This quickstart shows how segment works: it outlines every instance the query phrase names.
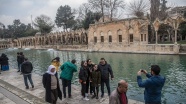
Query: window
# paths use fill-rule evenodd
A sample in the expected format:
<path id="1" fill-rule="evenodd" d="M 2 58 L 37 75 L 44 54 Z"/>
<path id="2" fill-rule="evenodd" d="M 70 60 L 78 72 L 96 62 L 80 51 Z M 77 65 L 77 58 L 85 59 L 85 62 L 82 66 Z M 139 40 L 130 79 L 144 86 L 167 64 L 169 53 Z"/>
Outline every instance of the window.
<path id="1" fill-rule="evenodd" d="M 143 34 L 141 34 L 141 41 L 143 41 Z"/>
<path id="2" fill-rule="evenodd" d="M 104 42 L 104 36 L 101 36 L 101 42 Z"/>
<path id="3" fill-rule="evenodd" d="M 94 43 L 97 43 L 97 37 L 94 37 Z"/>
<path id="4" fill-rule="evenodd" d="M 109 42 L 112 42 L 112 36 L 109 36 Z"/>
<path id="5" fill-rule="evenodd" d="M 119 35 L 119 42 L 122 42 L 122 35 Z"/>
<path id="6" fill-rule="evenodd" d="M 146 34 L 144 34 L 144 41 L 146 41 Z"/>
<path id="7" fill-rule="evenodd" d="M 133 34 L 130 34 L 130 42 L 133 42 Z"/>

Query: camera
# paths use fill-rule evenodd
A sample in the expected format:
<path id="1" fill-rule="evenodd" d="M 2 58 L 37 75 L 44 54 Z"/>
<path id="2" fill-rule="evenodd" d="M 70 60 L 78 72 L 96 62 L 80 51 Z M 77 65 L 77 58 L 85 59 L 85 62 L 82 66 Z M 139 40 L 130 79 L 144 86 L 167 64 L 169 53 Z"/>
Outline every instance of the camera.
<path id="1" fill-rule="evenodd" d="M 141 71 L 142 72 L 144 72 L 143 68 Z"/>

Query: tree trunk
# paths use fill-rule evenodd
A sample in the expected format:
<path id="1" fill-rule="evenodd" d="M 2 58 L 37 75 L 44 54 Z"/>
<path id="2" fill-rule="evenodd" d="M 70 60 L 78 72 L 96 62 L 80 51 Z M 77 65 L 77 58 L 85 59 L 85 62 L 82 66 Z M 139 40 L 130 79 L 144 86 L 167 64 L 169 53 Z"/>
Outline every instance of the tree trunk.
<path id="1" fill-rule="evenodd" d="M 101 7 L 102 17 L 103 23 L 104 21 L 104 9 L 103 4 L 103 0 L 101 0 Z"/>

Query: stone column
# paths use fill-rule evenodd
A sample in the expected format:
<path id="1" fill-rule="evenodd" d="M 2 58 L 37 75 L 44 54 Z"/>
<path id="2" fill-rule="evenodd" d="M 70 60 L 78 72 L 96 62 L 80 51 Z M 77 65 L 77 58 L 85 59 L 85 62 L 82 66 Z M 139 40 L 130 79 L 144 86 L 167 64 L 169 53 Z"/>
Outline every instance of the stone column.
<path id="1" fill-rule="evenodd" d="M 156 36 L 156 44 L 158 44 L 158 32 L 159 31 L 155 30 Z"/>
<path id="2" fill-rule="evenodd" d="M 173 44 L 177 44 L 177 29 L 175 29 L 175 43 Z"/>

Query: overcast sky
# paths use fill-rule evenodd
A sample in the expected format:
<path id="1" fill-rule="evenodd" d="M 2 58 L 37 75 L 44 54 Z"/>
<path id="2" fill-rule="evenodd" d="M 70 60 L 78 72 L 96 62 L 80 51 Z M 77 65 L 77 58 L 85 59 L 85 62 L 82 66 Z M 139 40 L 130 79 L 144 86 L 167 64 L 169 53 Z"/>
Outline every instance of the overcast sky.
<path id="1" fill-rule="evenodd" d="M 46 15 L 52 18 L 53 22 L 54 21 L 56 14 L 57 10 L 59 7 L 60 6 L 68 5 L 72 8 L 78 9 L 77 8 L 83 3 L 85 3 L 89 0 L 0 0 L 0 22 L 6 25 L 11 25 L 15 19 L 20 19 L 21 22 L 25 24 L 31 23 L 31 14 L 32 16 L 32 20 L 36 19 L 34 18 L 42 14 Z M 166 0 L 169 2 L 174 3 L 179 6 L 186 6 L 186 0 Z M 125 0 L 127 3 L 132 0 Z"/>

